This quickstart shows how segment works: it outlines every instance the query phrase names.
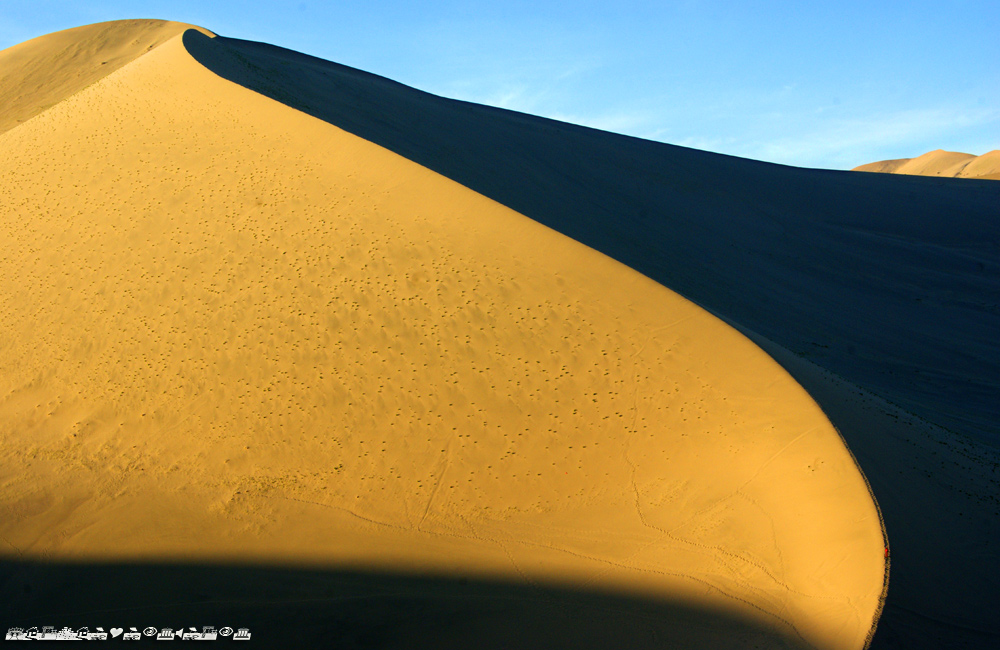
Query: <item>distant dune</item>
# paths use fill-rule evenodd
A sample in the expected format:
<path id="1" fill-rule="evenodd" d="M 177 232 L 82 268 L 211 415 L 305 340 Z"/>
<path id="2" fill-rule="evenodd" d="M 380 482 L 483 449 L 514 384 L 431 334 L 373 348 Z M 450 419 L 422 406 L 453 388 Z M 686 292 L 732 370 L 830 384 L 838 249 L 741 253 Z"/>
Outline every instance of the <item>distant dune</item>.
<path id="1" fill-rule="evenodd" d="M 125 21 L 61 32 L 0 52 L 4 87 L 20 98 L 0 136 L 0 476 L 2 625 L 242 624 L 265 646 L 299 643 L 353 647 L 866 647 L 910 647 L 993 640 L 997 557 L 983 546 L 998 531 L 995 494 L 996 324 L 995 185 L 795 169 L 653 143 L 442 98 L 305 55 L 162 21 Z"/>
<path id="2" fill-rule="evenodd" d="M 1000 150 L 994 150 L 980 156 L 963 153 L 936 150 L 922 155 L 916 158 L 889 160 L 866 164 L 855 168 L 851 171 L 860 171 L 929 176 L 990 179 L 1000 179 Z"/>

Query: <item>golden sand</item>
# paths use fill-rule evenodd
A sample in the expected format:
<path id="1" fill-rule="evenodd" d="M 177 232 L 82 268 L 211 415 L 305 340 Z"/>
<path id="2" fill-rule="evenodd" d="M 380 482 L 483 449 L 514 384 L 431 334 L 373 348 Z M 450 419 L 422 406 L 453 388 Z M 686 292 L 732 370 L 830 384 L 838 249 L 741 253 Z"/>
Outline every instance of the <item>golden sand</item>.
<path id="1" fill-rule="evenodd" d="M 936 150 L 915 158 L 889 160 L 871 163 L 854 168 L 853 171 L 862 171 L 901 174 L 931 176 L 989 179 L 1000 179 L 1000 150 L 994 150 L 980 156 L 965 153 Z"/>
<path id="2" fill-rule="evenodd" d="M 3 116 L 20 124 L 0 135 L 0 360 L 0 531 L 12 556 L 40 558 L 230 559 L 507 578 L 526 583 L 577 585 L 672 597 L 740 613 L 819 648 L 860 648 L 872 626 L 883 584 L 882 531 L 875 506 L 847 448 L 820 409 L 780 366 L 742 335 L 683 298 L 623 265 L 391 152 L 216 76 L 190 58 L 177 34 L 155 47 L 176 25 L 136 23 L 137 47 L 120 49 L 121 30 L 101 31 L 128 63 L 88 84 L 60 83 Z M 30 42 L 33 48 L 63 50 L 67 32 Z"/>

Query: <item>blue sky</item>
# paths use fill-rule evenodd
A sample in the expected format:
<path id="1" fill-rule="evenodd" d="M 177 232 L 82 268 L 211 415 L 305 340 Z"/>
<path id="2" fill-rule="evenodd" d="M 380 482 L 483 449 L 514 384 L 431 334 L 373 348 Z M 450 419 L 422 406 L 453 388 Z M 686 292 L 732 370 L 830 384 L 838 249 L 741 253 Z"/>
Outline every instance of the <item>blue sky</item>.
<path id="1" fill-rule="evenodd" d="M 226 36 L 268 42 L 369 71 L 440 95 L 489 104 L 655 140 L 791 165 L 841 169 L 876 160 L 915 156 L 936 148 L 979 154 L 1000 147 L 1000 6 L 996 1 L 874 2 L 636 2 L 631 0 L 558 2 L 319 2 L 312 0 L 284 3 L 218 0 L 100 1 L 1 0 L 0 5 L 0 49 L 43 34 L 84 24 L 122 18 L 157 17 L 198 24 Z"/>

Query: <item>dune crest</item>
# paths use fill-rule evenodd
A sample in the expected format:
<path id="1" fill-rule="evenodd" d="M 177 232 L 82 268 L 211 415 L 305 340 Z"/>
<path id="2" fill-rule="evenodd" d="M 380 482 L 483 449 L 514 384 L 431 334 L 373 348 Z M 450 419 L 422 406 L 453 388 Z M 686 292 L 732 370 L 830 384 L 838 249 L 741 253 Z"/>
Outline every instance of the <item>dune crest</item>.
<path id="1" fill-rule="evenodd" d="M 913 175 L 989 179 L 1000 179 L 1000 150 L 994 150 L 980 156 L 965 153 L 944 151 L 939 149 L 911 159 L 898 159 L 875 162 L 856 167 L 851 171 L 861 171 Z"/>
<path id="2" fill-rule="evenodd" d="M 86 87 L 182 32 L 194 28 L 208 35 L 208 31 L 188 24 L 161 20 L 122 20 L 82 26 L 42 36 L 0 51 L 0 96 L 4 97 L 0 109 L 0 134 Z"/>
<path id="3" fill-rule="evenodd" d="M 781 367 L 730 326 L 634 270 L 396 154 L 219 77 L 192 59 L 179 34 L 0 137 L 0 271 L 4 369 L 0 374 L 0 468 L 11 480 L 0 486 L 0 534 L 20 557 L 248 560 L 501 577 L 529 585 L 555 583 L 669 596 L 758 620 L 775 634 L 753 642 L 834 649 L 863 647 L 873 625 L 883 587 L 883 539 L 878 512 L 847 448 L 820 409 Z M 708 629 L 714 647 L 742 647 L 751 640 Z"/>

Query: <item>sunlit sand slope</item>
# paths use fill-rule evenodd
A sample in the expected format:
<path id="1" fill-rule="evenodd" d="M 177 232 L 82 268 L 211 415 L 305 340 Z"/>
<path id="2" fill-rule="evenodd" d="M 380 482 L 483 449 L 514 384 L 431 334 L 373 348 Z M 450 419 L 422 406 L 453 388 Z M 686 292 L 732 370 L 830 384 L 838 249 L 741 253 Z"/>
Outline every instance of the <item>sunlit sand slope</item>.
<path id="1" fill-rule="evenodd" d="M 724 323 L 633 270 L 393 153 L 216 76 L 190 57 L 178 36 L 0 137 L 0 360 L 0 529 L 9 555 L 31 558 L 166 558 L 243 559 L 503 577 L 529 584 L 550 582 L 680 598 L 760 620 L 779 634 L 819 648 L 861 648 L 871 628 L 883 585 L 883 541 L 878 512 L 848 450 L 814 401 L 768 356 Z M 722 646 L 743 647 L 752 640 L 731 638 Z"/>
<path id="2" fill-rule="evenodd" d="M 0 54 L 0 132 L 6 131 L 79 91 L 192 26 L 181 23 L 158 20 L 123 20 L 83 26 L 39 37 L 4 50 Z"/>
<path id="3" fill-rule="evenodd" d="M 912 159 L 901 159 L 881 161 L 856 167 L 851 171 L 861 171 L 929 176 L 991 179 L 1000 179 L 1000 150 L 995 150 L 979 156 L 964 153 L 936 150 Z"/>
<path id="4" fill-rule="evenodd" d="M 191 55 L 215 72 L 402 155 L 604 253 L 713 311 L 931 422 L 1000 445 L 1000 309 L 1000 264 L 994 243 L 1000 238 L 1000 184 L 982 181 L 956 183 L 938 178 L 794 168 L 643 140 L 505 110 L 438 97 L 362 71 L 265 44 L 188 32 L 184 39 Z"/>
<path id="5" fill-rule="evenodd" d="M 599 250 L 707 307 L 761 342 L 817 399 L 859 459 L 881 504 L 892 545 L 892 582 L 873 646 L 883 648 L 1000 647 L 995 611 L 1000 607 L 1000 558 L 993 543 L 1000 531 L 996 446 L 1000 441 L 1000 309 L 1000 263 L 995 242 L 1000 240 L 1000 186 L 994 182 L 792 168 L 637 139 L 505 110 L 441 98 L 368 73 L 269 45 L 188 32 L 184 37 L 190 54 L 219 74 L 394 151 Z M 800 368 L 814 365 L 826 373 L 818 384 Z M 232 51 L 220 58 L 218 44 Z"/>

